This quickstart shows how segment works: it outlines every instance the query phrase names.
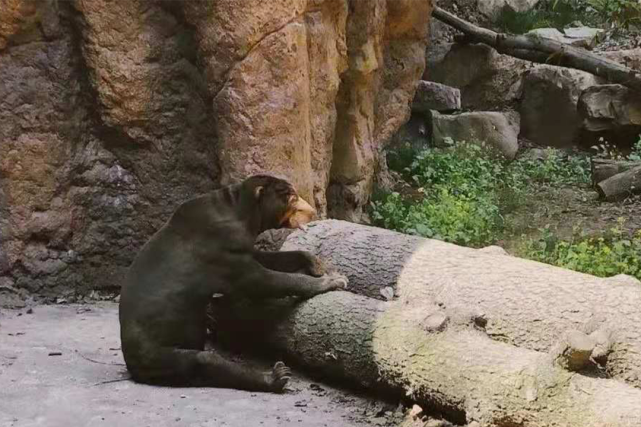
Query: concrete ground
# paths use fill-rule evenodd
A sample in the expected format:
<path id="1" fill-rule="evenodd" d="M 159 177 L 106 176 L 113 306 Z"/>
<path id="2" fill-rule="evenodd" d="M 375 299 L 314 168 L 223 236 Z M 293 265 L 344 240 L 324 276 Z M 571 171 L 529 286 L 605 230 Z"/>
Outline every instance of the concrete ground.
<path id="1" fill-rule="evenodd" d="M 391 419 L 400 412 L 380 403 L 323 385 L 318 385 L 296 375 L 291 384 L 293 391 L 280 395 L 211 388 L 170 388 L 141 385 L 129 380 L 120 349 L 117 305 L 111 302 L 88 305 L 36 306 L 30 309 L 0 311 L 0 427 L 28 427 L 32 426 L 61 427 L 99 426 L 112 427 L 217 426 L 236 427 L 300 426 L 308 427 L 333 426 L 355 427 L 376 425 L 385 426 L 396 424 Z"/>

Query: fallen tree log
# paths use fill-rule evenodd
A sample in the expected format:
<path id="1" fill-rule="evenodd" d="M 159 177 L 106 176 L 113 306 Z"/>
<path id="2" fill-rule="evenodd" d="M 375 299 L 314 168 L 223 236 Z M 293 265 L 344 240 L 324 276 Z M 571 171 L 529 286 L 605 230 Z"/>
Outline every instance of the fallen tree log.
<path id="1" fill-rule="evenodd" d="M 590 335 L 577 331 L 558 335 L 548 352 L 537 351 L 503 342 L 508 340 L 487 333 L 487 325 L 496 320 L 482 317 L 462 305 L 444 304 L 442 299 L 436 298 L 423 278 L 439 272 L 421 267 L 427 256 L 439 258 L 440 248 L 428 245 L 416 247 L 415 256 L 403 257 L 406 268 L 398 273 L 394 300 L 383 301 L 347 292 L 333 292 L 300 302 L 285 300 L 268 303 L 240 304 L 221 316 L 219 326 L 235 340 L 245 338 L 259 346 L 268 346 L 284 354 L 288 360 L 304 366 L 315 372 L 322 372 L 374 388 L 382 388 L 406 395 L 424 407 L 439 409 L 455 422 L 478 422 L 480 426 L 552 426 L 641 426 L 641 390 L 619 381 L 592 377 L 575 372 L 590 363 L 598 346 L 608 347 L 607 338 L 598 331 Z M 366 238 L 365 230 L 375 233 L 376 229 L 335 221 L 325 221 L 312 226 L 303 241 L 325 240 L 317 246 L 334 245 L 340 259 L 345 247 L 329 229 L 342 232 L 341 237 L 357 234 Z M 363 241 L 349 259 L 361 258 L 362 264 L 348 268 L 351 273 L 390 262 L 390 256 L 401 254 L 398 250 L 371 265 L 368 251 L 380 255 L 380 251 L 402 242 L 399 234 L 396 239 Z M 457 270 L 456 259 L 443 258 L 444 271 Z M 515 294 L 516 304 L 523 307 L 540 301 L 528 301 Z M 292 235 L 285 246 L 308 246 L 295 244 L 301 235 Z M 354 290 L 367 290 L 357 279 Z M 496 281 L 491 291 L 496 294 L 501 282 Z M 546 306 L 536 307 L 543 316 Z M 395 270 L 396 260 L 386 270 Z M 438 293 L 447 293 L 445 285 Z M 507 260 L 506 256 L 493 256 Z M 566 307 L 571 314 L 573 307 Z"/>
<path id="2" fill-rule="evenodd" d="M 638 166 L 641 166 L 641 162 L 635 161 L 619 160 L 595 158 L 591 158 L 591 170 L 593 187 L 596 188 L 597 184 L 613 176 L 631 169 Z"/>
<path id="3" fill-rule="evenodd" d="M 482 332 L 456 318 L 448 319 L 439 308 L 423 298 L 419 289 L 409 285 L 394 302 L 385 302 L 345 292 L 332 292 L 286 308 L 280 306 L 278 312 L 268 305 L 245 306 L 245 310 L 234 310 L 234 321 L 221 326 L 235 328 L 236 336 L 250 337 L 284 352 L 287 362 L 293 361 L 315 372 L 322 372 L 368 386 L 388 389 L 404 394 L 424 407 L 442 411 L 452 422 L 463 423 L 477 422 L 482 426 L 521 426 L 616 427 L 641 425 L 641 391 L 617 381 L 593 378 L 571 372 L 554 363 L 554 354 L 546 354 L 509 345 L 490 339 Z M 239 329 L 238 317 L 244 316 L 244 328 Z"/>
<path id="4" fill-rule="evenodd" d="M 511 35 L 495 32 L 472 24 L 440 8 L 435 6 L 432 13 L 433 17 L 446 24 L 462 32 L 472 40 L 486 44 L 494 48 L 500 53 L 534 62 L 567 67 L 585 71 L 603 78 L 612 83 L 617 83 L 641 91 L 641 73 L 632 69 L 579 48 L 565 44 L 555 40 L 538 36 L 518 35 Z"/>
<path id="5" fill-rule="evenodd" d="M 613 345 L 602 367 L 608 377 L 618 379 L 641 389 L 641 283 L 628 275 L 605 279 L 506 255 L 499 255 L 433 240 L 405 235 L 387 230 L 332 220 L 313 223 L 306 233 L 298 231 L 289 236 L 283 246 L 283 250 L 304 249 L 320 256 L 330 267 L 348 275 L 350 282 L 350 291 L 379 299 L 383 298 L 381 291 L 387 288 L 397 295 L 405 289 L 441 307 L 479 319 L 487 336 L 491 339 L 531 350 L 549 352 L 568 331 L 578 330 L 588 334 L 599 332 L 612 335 Z M 598 360 L 601 356 L 599 349 L 594 355 Z"/>
<path id="6" fill-rule="evenodd" d="M 641 166 L 637 166 L 626 171 L 617 174 L 598 183 L 596 187 L 598 192 L 602 198 L 608 201 L 615 201 L 623 199 L 631 195 L 636 194 L 641 192 Z"/>

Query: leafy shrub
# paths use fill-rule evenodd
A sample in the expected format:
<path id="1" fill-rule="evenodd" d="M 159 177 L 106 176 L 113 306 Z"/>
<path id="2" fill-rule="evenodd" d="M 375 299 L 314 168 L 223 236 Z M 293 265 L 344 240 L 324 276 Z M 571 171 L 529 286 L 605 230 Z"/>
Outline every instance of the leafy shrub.
<path id="1" fill-rule="evenodd" d="M 544 28 L 553 26 L 553 24 L 547 16 L 538 10 L 531 10 L 523 12 L 517 12 L 510 8 L 504 8 L 498 16 L 494 24 L 500 31 L 512 34 L 523 34 L 538 28 Z"/>
<path id="2" fill-rule="evenodd" d="M 510 8 L 504 8 L 499 15 L 495 23 L 496 27 L 502 31 L 514 34 L 523 34 L 534 29 L 551 27 L 561 30 L 577 20 L 587 25 L 594 23 L 595 14 L 587 6 L 586 0 L 547 0 L 540 3 L 536 8 L 522 12 L 517 12 Z"/>
<path id="3" fill-rule="evenodd" d="M 588 4 L 594 9 L 602 21 L 614 28 L 629 28 L 630 25 L 641 23 L 641 4 L 636 0 L 587 0 Z"/>
<path id="4" fill-rule="evenodd" d="M 474 247 L 486 246 L 499 240 L 504 232 L 510 232 L 509 222 L 503 221 L 506 214 L 524 205 L 526 200 L 534 194 L 534 185 L 575 186 L 590 183 L 589 157 L 578 155 L 567 156 L 556 150 L 548 149 L 540 159 L 523 158 L 510 162 L 480 144 L 460 143 L 444 149 L 429 149 L 419 152 L 409 150 L 404 152 L 396 165 L 407 181 L 418 191 L 407 197 L 397 192 L 376 194 L 371 204 L 371 216 L 376 225 L 402 232 Z M 602 236 L 592 237 L 582 235 L 576 229 L 573 239 L 561 240 L 548 228 L 542 229 L 542 237 L 525 241 L 520 250 L 521 256 L 542 262 L 603 277 L 619 274 L 628 274 L 641 279 L 641 231 L 632 237 L 626 237 L 618 226 Z M 641 137 L 626 159 L 641 160 Z"/>
<path id="5" fill-rule="evenodd" d="M 411 178 L 412 183 L 420 187 L 444 185 L 454 193 L 472 196 L 491 189 L 500 181 L 500 177 L 504 174 L 507 162 L 490 148 L 481 144 L 467 143 L 459 143 L 450 148 L 442 149 L 428 149 L 418 153 L 415 159 L 406 171 L 406 175 Z"/>
<path id="6" fill-rule="evenodd" d="M 410 204 L 398 193 L 391 193 L 379 201 L 372 202 L 372 218 L 377 225 L 404 233 L 442 240 L 468 246 L 481 246 L 493 241 L 496 232 L 500 224 L 500 217 L 498 213 L 498 206 L 487 200 L 473 198 L 463 195 L 454 195 L 444 187 L 440 187 L 434 196 Z"/>
<path id="7" fill-rule="evenodd" d="M 641 230 L 631 238 L 624 236 L 619 228 L 613 228 L 607 235 L 598 237 L 586 237 L 577 233 L 576 237 L 569 241 L 557 239 L 547 227 L 543 231 L 542 238 L 527 241 L 524 246 L 523 256 L 534 260 L 561 267 L 602 277 L 608 277 L 620 274 L 627 274 L 641 279 Z"/>
<path id="8" fill-rule="evenodd" d="M 409 168 L 418 154 L 418 152 L 409 142 L 405 142 L 392 150 L 388 151 L 386 158 L 389 169 L 402 174 Z"/>
<path id="9" fill-rule="evenodd" d="M 514 174 L 519 177 L 526 180 L 533 180 L 539 183 L 547 183 L 557 185 L 565 185 L 586 184 L 590 182 L 590 162 L 589 157 L 582 155 L 563 156 L 559 151 L 552 149 L 547 149 L 543 159 L 522 159 L 515 162 L 513 166 Z"/>
<path id="10" fill-rule="evenodd" d="M 499 238 L 504 226 L 503 216 L 523 204 L 528 186 L 533 182 L 561 184 L 589 183 L 589 164 L 587 159 L 578 157 L 566 159 L 553 150 L 549 150 L 545 160 L 518 160 L 511 163 L 488 147 L 472 143 L 460 143 L 444 149 L 433 148 L 412 154 L 415 158 L 409 162 L 410 152 L 406 152 L 396 165 L 409 165 L 399 172 L 425 196 L 417 202 L 398 193 L 376 195 L 371 204 L 371 215 L 376 225 L 410 234 L 439 239 L 468 246 L 481 246 L 493 243 Z"/>

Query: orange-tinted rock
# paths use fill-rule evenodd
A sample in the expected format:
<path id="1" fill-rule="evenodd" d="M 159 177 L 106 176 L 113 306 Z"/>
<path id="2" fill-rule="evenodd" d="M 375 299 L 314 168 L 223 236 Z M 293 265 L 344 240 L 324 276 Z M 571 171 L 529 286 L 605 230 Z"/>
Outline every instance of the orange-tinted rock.
<path id="1" fill-rule="evenodd" d="M 180 201 L 262 170 L 288 175 L 302 193 L 324 215 L 360 220 L 372 188 L 381 149 L 408 116 L 416 85 L 424 67 L 427 24 L 432 0 L 221 0 L 216 2 L 125 0 L 77 0 L 69 2 L 22 0 L 0 0 L 0 171 L 0 277 L 9 277 L 13 286 L 52 295 L 67 289 L 119 288 L 122 275 L 140 246 L 167 218 Z"/>

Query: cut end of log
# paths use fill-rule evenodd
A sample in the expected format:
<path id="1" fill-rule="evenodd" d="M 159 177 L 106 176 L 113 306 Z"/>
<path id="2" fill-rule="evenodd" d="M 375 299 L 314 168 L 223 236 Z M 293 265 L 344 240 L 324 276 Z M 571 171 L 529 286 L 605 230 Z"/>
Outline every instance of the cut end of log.
<path id="1" fill-rule="evenodd" d="M 600 182 L 596 185 L 596 189 L 602 199 L 609 201 L 618 201 L 637 193 L 641 192 L 641 166 L 637 166 L 630 169 L 612 176 Z"/>

